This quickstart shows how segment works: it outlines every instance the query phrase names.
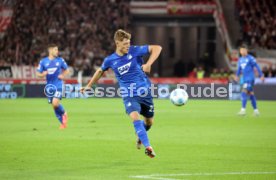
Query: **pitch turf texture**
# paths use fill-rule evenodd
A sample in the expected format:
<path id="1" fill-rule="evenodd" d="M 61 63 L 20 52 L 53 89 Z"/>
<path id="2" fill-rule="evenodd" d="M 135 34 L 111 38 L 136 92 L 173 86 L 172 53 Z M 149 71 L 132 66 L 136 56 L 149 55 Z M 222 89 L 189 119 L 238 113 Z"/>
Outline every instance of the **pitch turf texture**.
<path id="1" fill-rule="evenodd" d="M 63 131 L 58 129 L 58 122 L 50 105 L 47 104 L 47 99 L 20 99 L 16 100 L 0 100 L 0 179 L 74 179 L 78 180 L 87 179 L 159 179 L 164 180 L 187 179 L 276 179 L 276 101 L 258 101 L 261 117 L 252 116 L 253 111 L 249 104 L 246 117 L 239 117 L 235 114 L 240 108 L 240 101 L 190 100 L 186 106 L 176 107 L 167 100 L 155 100 L 155 123 L 149 133 L 150 141 L 157 154 L 157 158 L 151 159 L 144 155 L 144 149 L 137 150 L 135 144 L 136 139 L 132 124 L 124 112 L 124 108 L 121 99 L 63 99 L 62 102 L 69 114 L 69 127 Z"/>

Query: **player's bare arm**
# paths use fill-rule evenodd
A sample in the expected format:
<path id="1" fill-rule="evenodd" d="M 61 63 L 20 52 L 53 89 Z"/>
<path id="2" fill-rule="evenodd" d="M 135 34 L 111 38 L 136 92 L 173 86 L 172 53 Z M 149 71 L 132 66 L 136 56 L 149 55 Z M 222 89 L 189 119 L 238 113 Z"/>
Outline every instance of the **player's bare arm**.
<path id="1" fill-rule="evenodd" d="M 260 78 L 260 79 L 263 83 L 265 80 L 265 78 L 263 74 Z"/>
<path id="2" fill-rule="evenodd" d="M 259 76 L 261 81 L 264 82 L 265 80 L 264 74 L 262 74 L 259 72 L 258 76 Z"/>
<path id="3" fill-rule="evenodd" d="M 104 72 L 100 67 L 94 74 L 87 85 L 85 86 L 87 87 L 82 87 L 80 90 L 81 94 L 82 93 L 86 90 L 84 89 L 88 89 L 91 88 L 93 84 L 97 82 L 102 76 Z"/>
<path id="4" fill-rule="evenodd" d="M 237 83 L 239 80 L 239 76 L 235 75 L 234 79 Z"/>
<path id="5" fill-rule="evenodd" d="M 36 72 L 37 77 L 41 78 L 45 78 L 47 74 L 47 71 L 43 71 L 42 73 L 38 72 Z"/>
<path id="6" fill-rule="evenodd" d="M 69 70 L 67 69 L 63 71 L 58 77 L 60 80 L 64 80 L 67 75 L 69 74 Z"/>
<path id="7" fill-rule="evenodd" d="M 142 65 L 142 68 L 144 72 L 149 73 L 150 73 L 151 69 L 151 66 L 156 60 L 159 56 L 161 52 L 162 48 L 161 46 L 157 45 L 151 45 L 150 44 L 149 49 L 150 56 L 146 64 Z"/>

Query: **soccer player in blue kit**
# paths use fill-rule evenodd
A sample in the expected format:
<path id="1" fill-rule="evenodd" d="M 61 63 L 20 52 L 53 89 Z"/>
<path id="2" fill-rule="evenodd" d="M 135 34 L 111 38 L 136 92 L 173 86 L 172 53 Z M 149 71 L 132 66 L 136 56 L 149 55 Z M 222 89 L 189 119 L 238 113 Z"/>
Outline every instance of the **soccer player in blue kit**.
<path id="1" fill-rule="evenodd" d="M 151 69 L 151 66 L 159 56 L 161 52 L 162 48 L 158 45 L 154 45 L 132 46 L 130 44 L 131 34 L 123 30 L 120 29 L 115 32 L 114 36 L 114 40 L 116 45 L 116 49 L 114 53 L 105 58 L 103 63 L 101 67 L 96 71 L 86 87 L 81 88 L 81 92 L 84 93 L 86 89 L 89 89 L 95 83 L 100 79 L 104 72 L 110 68 L 113 70 L 121 88 L 127 89 L 128 91 L 124 93 L 121 90 L 121 95 L 123 99 L 124 105 L 127 113 L 133 122 L 133 124 L 137 137 L 138 135 L 137 144 L 137 148 L 140 149 L 142 144 L 145 146 L 145 154 L 151 158 L 154 158 L 156 155 L 153 149 L 150 144 L 148 137 L 147 132 L 151 127 L 153 122 L 154 110 L 154 106 L 150 90 L 151 85 L 150 81 L 145 73 L 149 73 Z M 146 55 L 149 54 L 149 58 L 147 62 L 142 65 L 142 56 Z M 144 120 L 141 120 L 140 114 L 144 117 Z"/>
<path id="2" fill-rule="evenodd" d="M 51 45 L 48 45 L 48 56 L 40 60 L 39 67 L 38 65 L 37 72 L 37 76 L 41 78 L 46 78 L 47 83 L 44 90 L 45 93 L 48 98 L 48 102 L 52 104 L 55 114 L 61 125 L 60 124 L 60 129 L 63 129 L 67 127 L 68 116 L 63 107 L 60 103 L 60 101 L 62 97 L 62 90 L 63 80 L 65 76 L 69 73 L 68 67 L 64 59 L 58 56 L 58 49 L 57 45 L 53 44 L 49 44 Z"/>
<path id="3" fill-rule="evenodd" d="M 257 105 L 256 100 L 253 89 L 255 78 L 254 68 L 256 68 L 258 72 L 258 76 L 260 77 L 262 81 L 264 81 L 264 77 L 262 72 L 254 57 L 252 55 L 248 54 L 248 49 L 246 45 L 242 45 L 240 48 L 240 52 L 241 56 L 238 61 L 238 68 L 236 74 L 236 81 L 240 80 L 239 79 L 239 77 L 242 73 L 243 78 L 243 82 L 241 96 L 242 107 L 238 115 L 245 115 L 246 113 L 247 94 L 248 95 L 249 95 L 253 109 L 254 109 L 254 115 L 257 116 L 260 114 L 258 108 L 257 110 Z"/>

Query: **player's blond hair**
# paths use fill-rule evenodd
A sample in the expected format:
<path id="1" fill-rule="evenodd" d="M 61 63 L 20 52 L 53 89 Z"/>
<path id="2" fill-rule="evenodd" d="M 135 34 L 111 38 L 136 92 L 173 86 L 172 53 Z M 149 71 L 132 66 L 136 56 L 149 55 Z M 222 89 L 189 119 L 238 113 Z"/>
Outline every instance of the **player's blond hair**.
<path id="1" fill-rule="evenodd" d="M 49 44 L 48 43 L 47 49 L 54 48 L 54 47 L 58 47 L 58 45 L 53 43 Z"/>
<path id="2" fill-rule="evenodd" d="M 114 41 L 124 41 L 122 40 L 126 38 L 127 39 L 131 39 L 131 34 L 121 29 L 119 29 L 115 32 L 114 37 Z"/>

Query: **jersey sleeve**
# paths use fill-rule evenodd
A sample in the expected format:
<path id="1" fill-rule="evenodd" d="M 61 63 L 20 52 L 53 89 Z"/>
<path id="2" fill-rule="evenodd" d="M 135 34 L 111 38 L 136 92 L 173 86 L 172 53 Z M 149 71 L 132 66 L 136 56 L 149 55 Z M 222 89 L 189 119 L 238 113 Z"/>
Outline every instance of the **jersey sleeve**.
<path id="1" fill-rule="evenodd" d="M 43 61 L 41 60 L 37 68 L 37 72 L 43 73 L 41 72 L 45 71 L 45 68 L 43 64 Z"/>
<path id="2" fill-rule="evenodd" d="M 105 58 L 101 66 L 101 69 L 104 71 L 108 70 L 110 67 L 110 62 L 108 58 Z"/>
<path id="3" fill-rule="evenodd" d="M 253 57 L 250 58 L 251 62 L 251 65 L 257 69 L 259 77 L 262 77 L 263 75 L 262 71 L 261 71 L 260 67 L 257 63 L 255 58 Z"/>
<path id="4" fill-rule="evenodd" d="M 67 70 L 68 68 L 68 66 L 64 59 L 62 57 L 61 67 L 63 70 Z"/>
<path id="5" fill-rule="evenodd" d="M 149 52 L 149 45 L 144 45 L 140 46 L 135 46 L 131 47 L 133 48 L 133 53 L 137 56 L 143 56 L 148 54 Z"/>

